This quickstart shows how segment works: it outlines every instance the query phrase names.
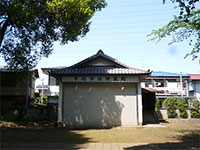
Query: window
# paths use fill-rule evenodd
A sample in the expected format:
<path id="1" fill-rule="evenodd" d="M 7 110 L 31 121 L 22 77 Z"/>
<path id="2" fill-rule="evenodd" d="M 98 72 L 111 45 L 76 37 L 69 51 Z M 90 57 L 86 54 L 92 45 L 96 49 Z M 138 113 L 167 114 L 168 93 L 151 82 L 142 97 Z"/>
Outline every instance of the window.
<path id="1" fill-rule="evenodd" d="M 56 85 L 59 85 L 59 80 L 56 79 Z"/>
<path id="2" fill-rule="evenodd" d="M 159 79 L 157 80 L 155 80 L 155 87 L 167 87 L 167 83 L 168 81 L 163 80 Z"/>
<path id="3" fill-rule="evenodd" d="M 149 87 L 149 82 L 145 82 L 145 87 Z"/>

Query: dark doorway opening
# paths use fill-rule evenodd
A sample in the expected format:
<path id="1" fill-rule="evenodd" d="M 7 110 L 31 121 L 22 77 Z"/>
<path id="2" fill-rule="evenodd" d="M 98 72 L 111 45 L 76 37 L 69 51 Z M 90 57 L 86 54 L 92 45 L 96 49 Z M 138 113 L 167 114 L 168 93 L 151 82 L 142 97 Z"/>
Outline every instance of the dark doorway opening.
<path id="1" fill-rule="evenodd" d="M 158 122 L 156 118 L 158 117 L 156 117 L 155 106 L 156 98 L 155 91 L 153 89 L 147 88 L 142 88 L 142 97 L 143 113 L 143 124 L 156 123 Z"/>

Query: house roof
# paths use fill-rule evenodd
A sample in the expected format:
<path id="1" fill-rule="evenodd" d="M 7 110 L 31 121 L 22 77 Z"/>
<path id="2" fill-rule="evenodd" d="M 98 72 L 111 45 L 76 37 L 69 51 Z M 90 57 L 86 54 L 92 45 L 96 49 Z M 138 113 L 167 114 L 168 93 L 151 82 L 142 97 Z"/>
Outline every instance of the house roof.
<path id="1" fill-rule="evenodd" d="M 10 68 L 9 70 L 8 67 L 4 66 L 0 66 L 0 72 L 11 72 Z"/>
<path id="2" fill-rule="evenodd" d="M 200 80 L 200 74 L 187 74 L 189 75 L 191 80 Z"/>
<path id="3" fill-rule="evenodd" d="M 117 66 L 121 68 L 130 68 L 130 67 L 120 62 L 116 59 L 109 56 L 105 54 L 104 53 L 101 49 L 97 52 L 97 53 L 77 63 L 71 66 L 71 68 L 78 68 L 82 67 L 87 66 L 88 63 L 98 58 L 100 58 L 100 57 L 105 59 L 109 61 L 114 63 L 116 67 Z"/>
<path id="4" fill-rule="evenodd" d="M 150 74 L 150 71 L 143 70 L 135 68 L 133 68 L 122 63 L 118 61 L 118 60 L 107 55 L 101 50 L 100 49 L 97 53 L 75 64 L 69 67 L 58 67 L 46 68 L 42 68 L 43 72 L 47 74 L 52 73 L 50 74 L 63 75 L 84 75 L 99 74 L 103 75 L 104 74 L 132 74 L 130 75 L 137 74 L 146 74 L 146 75 Z M 101 60 L 101 62 L 106 62 L 107 64 L 108 65 L 101 64 L 101 63 L 97 65 L 90 65 L 93 63 L 98 60 Z"/>
<path id="5" fill-rule="evenodd" d="M 37 85 L 36 88 L 40 89 L 44 88 L 42 89 L 48 89 L 48 85 Z"/>
<path id="6" fill-rule="evenodd" d="M 9 68 L 6 66 L 0 66 L 0 72 L 21 72 L 22 70 L 21 69 L 13 70 Z M 37 78 L 39 78 L 39 76 L 38 69 L 31 69 L 30 71 L 34 72 L 34 76 Z"/>
<path id="7" fill-rule="evenodd" d="M 152 88 L 142 88 L 142 89 L 152 93 L 161 92 L 163 91 L 161 90 L 160 90 Z"/>
<path id="8" fill-rule="evenodd" d="M 189 78 L 190 76 L 186 74 L 173 73 L 169 72 L 157 71 L 153 71 L 150 76 L 151 77 L 178 77 L 182 76 L 184 78 Z"/>

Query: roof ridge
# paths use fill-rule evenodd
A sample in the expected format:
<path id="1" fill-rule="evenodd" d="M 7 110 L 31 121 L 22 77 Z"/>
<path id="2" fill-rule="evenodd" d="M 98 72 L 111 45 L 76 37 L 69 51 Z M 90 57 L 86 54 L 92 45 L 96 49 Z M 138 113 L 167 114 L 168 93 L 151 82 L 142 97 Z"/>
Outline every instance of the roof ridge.
<path id="1" fill-rule="evenodd" d="M 113 61 L 114 62 L 118 65 L 125 68 L 132 68 L 130 66 L 126 65 L 125 64 L 110 56 L 105 54 L 101 49 L 97 52 L 97 53 L 79 62 L 69 67 L 71 67 L 72 68 L 80 66 L 86 63 L 91 60 L 96 58 L 100 56 L 105 58 L 109 60 L 109 61 Z"/>

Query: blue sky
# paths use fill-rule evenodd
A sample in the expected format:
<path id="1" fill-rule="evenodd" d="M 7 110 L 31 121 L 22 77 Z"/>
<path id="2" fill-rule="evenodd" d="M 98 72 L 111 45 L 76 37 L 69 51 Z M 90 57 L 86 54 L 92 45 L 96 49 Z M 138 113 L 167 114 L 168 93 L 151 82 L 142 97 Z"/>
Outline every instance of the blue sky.
<path id="1" fill-rule="evenodd" d="M 61 66 L 70 66 L 96 53 L 100 48 L 107 54 L 130 66 L 142 69 L 149 69 L 155 71 L 164 71 L 178 73 L 182 72 L 185 73 L 200 73 L 200 65 L 197 60 L 193 61 L 191 57 L 184 59 L 184 56 L 193 48 L 188 45 L 187 41 L 171 45 L 167 44 L 171 41 L 171 38 L 167 38 L 162 40 L 158 43 L 155 41 L 148 42 L 148 37 L 146 37 L 153 29 L 157 29 L 168 23 L 169 21 L 173 19 L 173 15 L 178 14 L 179 10 L 173 8 L 176 6 L 169 1 L 164 5 L 162 4 L 162 0 L 142 0 L 138 1 L 128 0 L 107 0 L 108 6 L 101 11 L 96 13 L 92 19 L 89 33 L 83 38 L 76 42 L 72 42 L 61 46 L 57 41 L 54 45 L 54 50 L 52 55 L 39 61 L 37 68 Z M 47 78 L 40 70 L 40 77 L 45 79 L 45 85 L 47 82 Z M 3 59 L 0 57 L 0 63 L 4 65 Z M 41 80 L 38 80 L 36 84 L 41 84 Z"/>

